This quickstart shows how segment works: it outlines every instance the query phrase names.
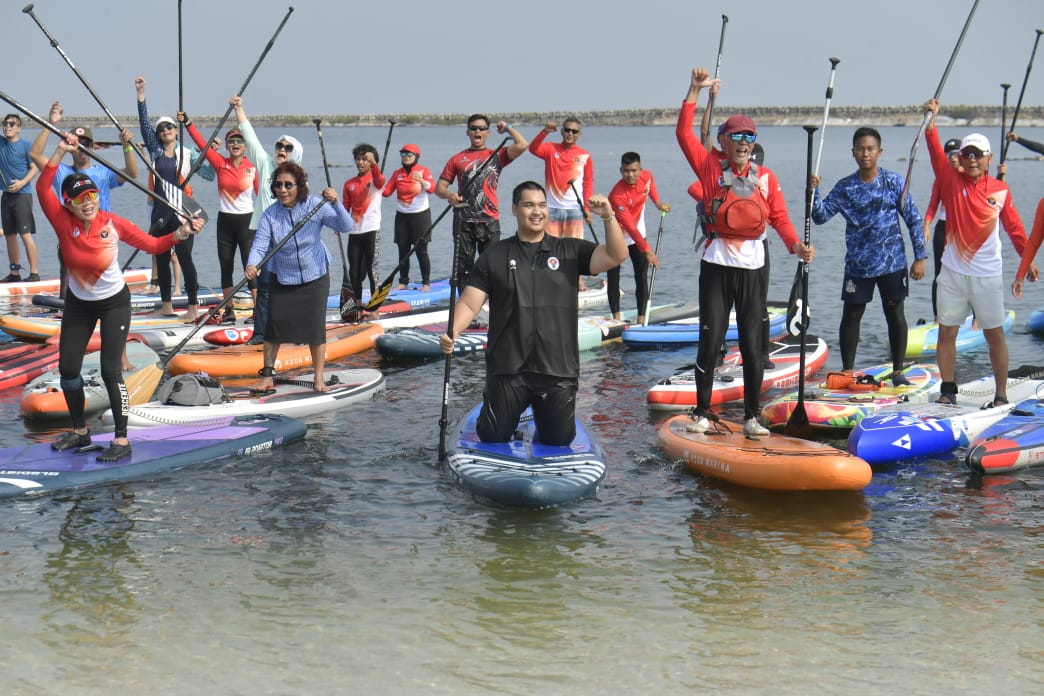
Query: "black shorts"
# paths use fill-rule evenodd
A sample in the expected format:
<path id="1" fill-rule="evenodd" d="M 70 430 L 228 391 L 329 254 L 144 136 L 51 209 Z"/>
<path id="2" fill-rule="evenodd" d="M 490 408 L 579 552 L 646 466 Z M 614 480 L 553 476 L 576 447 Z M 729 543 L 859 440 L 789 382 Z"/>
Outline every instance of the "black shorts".
<path id="1" fill-rule="evenodd" d="M 874 290 L 876 286 L 880 291 L 882 302 L 896 302 L 904 300 L 908 295 L 908 278 L 906 267 L 889 274 L 872 278 L 860 278 L 846 274 L 843 281 L 842 300 L 847 303 L 862 304 L 868 304 L 873 298 Z"/>
<path id="2" fill-rule="evenodd" d="M 5 236 L 11 236 L 17 234 L 35 234 L 36 228 L 33 213 L 33 196 L 29 194 L 17 193 L 13 194 L 4 192 L 0 198 L 0 226 L 3 230 Z"/>

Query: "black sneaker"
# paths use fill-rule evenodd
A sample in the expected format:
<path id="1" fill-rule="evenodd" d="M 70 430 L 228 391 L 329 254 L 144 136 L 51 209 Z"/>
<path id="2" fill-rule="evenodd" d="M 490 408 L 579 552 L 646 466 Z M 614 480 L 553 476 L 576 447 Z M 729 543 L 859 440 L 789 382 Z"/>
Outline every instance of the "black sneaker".
<path id="1" fill-rule="evenodd" d="M 3 279 L 0 282 L 6 283 L 21 282 L 22 280 L 21 275 L 13 272 Z"/>
<path id="2" fill-rule="evenodd" d="M 97 461 L 106 462 L 115 462 L 131 456 L 132 450 L 130 444 L 120 444 L 112 443 L 106 450 L 97 456 Z"/>
<path id="3" fill-rule="evenodd" d="M 79 434 L 74 431 L 68 431 L 59 438 L 51 443 L 51 449 L 58 451 L 63 451 L 71 449 L 77 449 L 88 446 L 92 444 L 90 433 L 83 434 Z"/>
<path id="4" fill-rule="evenodd" d="M 25 278 L 26 282 L 37 282 L 41 280 L 39 273 L 31 273 Z"/>
<path id="5" fill-rule="evenodd" d="M 912 386 L 912 384 L 905 375 L 901 372 L 893 372 L 891 379 L 893 387 Z"/>

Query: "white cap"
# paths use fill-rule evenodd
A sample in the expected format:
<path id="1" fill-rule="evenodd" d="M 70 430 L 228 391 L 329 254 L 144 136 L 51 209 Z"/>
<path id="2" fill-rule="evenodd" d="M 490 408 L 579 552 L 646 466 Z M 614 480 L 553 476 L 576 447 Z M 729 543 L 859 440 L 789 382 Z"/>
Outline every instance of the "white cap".
<path id="1" fill-rule="evenodd" d="M 989 140 L 985 135 L 978 133 L 972 133 L 963 138 L 961 142 L 960 149 L 962 150 L 968 147 L 974 147 L 984 154 L 988 154 L 991 152 Z"/>

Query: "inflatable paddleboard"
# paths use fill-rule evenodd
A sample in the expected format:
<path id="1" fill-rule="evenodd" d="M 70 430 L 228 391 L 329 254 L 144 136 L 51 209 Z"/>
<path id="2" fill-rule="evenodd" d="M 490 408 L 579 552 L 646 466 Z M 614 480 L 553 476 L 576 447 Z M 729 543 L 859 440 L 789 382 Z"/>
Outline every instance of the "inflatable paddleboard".
<path id="1" fill-rule="evenodd" d="M 1003 418 L 986 429 L 979 438 L 972 442 L 966 454 L 966 462 L 974 470 L 983 474 L 1001 474 L 1044 465 L 1044 400 L 1036 397 L 1020 402 Z"/>
<path id="2" fill-rule="evenodd" d="M 622 340 L 630 349 L 666 349 L 698 345 L 700 331 L 700 315 L 696 313 L 686 318 L 643 326 L 633 325 L 623 331 Z M 779 337 L 786 333 L 786 305 L 768 304 L 770 338 Z M 737 340 L 739 335 L 735 312 L 731 312 L 729 318 L 730 322 L 726 332 L 725 340 Z"/>
<path id="3" fill-rule="evenodd" d="M 60 288 L 60 278 L 49 278 L 38 281 L 25 281 L 10 283 L 0 283 L 0 297 L 7 296 L 29 296 L 47 292 L 58 292 Z M 123 272 L 124 281 L 129 285 L 141 284 L 149 282 L 151 275 L 151 268 L 141 268 L 139 269 L 130 269 Z"/>
<path id="4" fill-rule="evenodd" d="M 477 497 L 510 507 L 536 509 L 556 506 L 593 496 L 606 476 L 605 454 L 578 419 L 576 423 L 576 437 L 569 446 L 551 446 L 540 443 L 530 411 L 525 411 L 515 438 L 506 443 L 482 443 L 474 430 L 481 403 L 464 418 L 451 442 L 447 460 L 448 469 L 457 482 Z"/>
<path id="5" fill-rule="evenodd" d="M 764 371 L 761 393 L 773 389 L 792 388 L 798 385 L 801 339 L 789 335 L 769 343 L 770 355 L 774 367 Z M 651 410 L 681 410 L 696 406 L 696 389 L 694 367 L 660 381 L 651 387 L 647 394 L 647 402 Z M 723 364 L 715 369 L 711 405 L 742 399 L 744 392 L 742 360 L 738 347 L 732 347 L 723 359 Z M 829 352 L 826 342 L 817 336 L 806 334 L 805 376 L 810 377 L 826 363 Z"/>
<path id="6" fill-rule="evenodd" d="M 914 325 L 908 329 L 908 341 L 905 357 L 911 359 L 935 356 L 936 352 L 939 325 L 935 323 Z M 973 318 L 970 314 L 959 328 L 956 340 L 956 351 L 960 353 L 986 347 L 987 343 L 981 329 L 972 329 Z M 1003 327 L 1005 334 L 1009 333 L 1014 323 L 1015 313 L 1009 310 L 1006 315 Z"/>
<path id="7" fill-rule="evenodd" d="M 0 451 L 0 498 L 43 493 L 94 484 L 124 481 L 149 477 L 161 472 L 233 456 L 250 456 L 302 439 L 308 430 L 302 422 L 281 416 L 266 415 L 223 419 L 180 426 L 163 426 L 133 433 L 131 438 L 132 456 L 116 462 L 99 462 L 96 455 L 111 442 L 112 433 L 92 435 L 93 444 L 99 446 L 84 452 L 73 450 L 58 453 L 47 443 L 6 448 Z"/>
<path id="8" fill-rule="evenodd" d="M 327 392 L 314 392 L 312 380 L 308 379 L 275 378 L 272 394 L 256 394 L 245 388 L 225 388 L 230 400 L 222 403 L 199 406 L 185 406 L 154 401 L 131 407 L 129 413 L 129 427 L 134 428 L 187 423 L 199 420 L 268 413 L 301 418 L 338 409 L 362 401 L 371 400 L 385 388 L 385 378 L 379 370 L 367 368 L 324 371 Z M 105 412 L 102 419 L 105 424 L 112 425 L 112 410 Z"/>
<path id="9" fill-rule="evenodd" d="M 755 438 L 744 436 L 742 424 L 719 421 L 704 433 L 691 433 L 686 428 L 693 420 L 692 415 L 673 416 L 660 427 L 659 436 L 661 446 L 670 457 L 683 460 L 693 472 L 748 487 L 775 490 L 830 490 L 860 491 L 869 484 L 872 474 L 869 464 L 854 455 L 822 443 L 776 434 Z"/>
<path id="10" fill-rule="evenodd" d="M 863 388 L 858 385 L 832 386 L 834 379 L 829 374 L 826 380 L 805 390 L 804 409 L 811 427 L 822 429 L 850 429 L 862 419 L 885 407 L 901 403 L 924 403 L 928 401 L 933 389 L 937 389 L 940 379 L 936 366 L 927 364 L 914 364 L 904 369 L 904 374 L 910 382 L 911 386 L 893 387 L 890 380 L 892 369 L 891 364 L 882 364 L 854 372 L 856 376 L 862 376 L 882 382 L 879 389 Z M 798 401 L 798 395 L 795 391 L 772 400 L 762 408 L 761 420 L 771 427 L 781 427 L 787 424 Z"/>

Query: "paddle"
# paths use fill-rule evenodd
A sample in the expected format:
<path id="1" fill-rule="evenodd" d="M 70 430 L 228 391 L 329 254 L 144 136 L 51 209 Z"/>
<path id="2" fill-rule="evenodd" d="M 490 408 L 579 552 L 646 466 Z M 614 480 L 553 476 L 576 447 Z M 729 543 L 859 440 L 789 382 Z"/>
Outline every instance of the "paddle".
<path id="1" fill-rule="evenodd" d="M 92 159 L 121 177 L 125 181 L 156 201 L 165 205 L 185 219 L 200 217 L 206 221 L 208 217 L 204 209 L 189 196 L 183 196 L 177 201 L 165 199 L 162 195 L 151 190 L 134 179 L 128 178 L 117 168 L 81 144 L 78 149 Z M 0 90 L 0 98 L 41 126 L 61 138 L 65 138 L 66 134 L 49 122 L 31 111 L 26 107 L 5 93 Z M 180 189 L 174 188 L 180 193 Z"/>
<path id="2" fill-rule="evenodd" d="M 185 114 L 184 99 L 183 46 L 182 19 L 182 0 L 178 0 L 177 8 L 178 46 L 178 111 Z M 185 123 L 179 119 L 178 124 L 178 140 L 179 144 L 184 142 Z"/>
<path id="3" fill-rule="evenodd" d="M 334 233 L 337 238 L 343 272 L 340 292 L 339 313 L 344 322 L 357 322 L 360 317 L 360 309 L 357 303 L 350 281 L 349 273 L 344 244 L 340 233 Z M 321 128 L 321 119 L 315 118 L 313 122 L 317 130 L 327 187 L 333 188 L 331 180 L 323 135 Z"/>
<path id="4" fill-rule="evenodd" d="M 370 272 L 371 286 L 371 294 L 375 288 L 372 285 L 379 270 L 380 248 L 380 227 L 378 227 L 375 237 L 374 246 L 374 254 Z M 389 119 L 389 127 L 382 159 L 378 166 L 387 167 L 387 159 L 392 137 L 392 133 L 396 124 L 395 120 Z"/>
<path id="5" fill-rule="evenodd" d="M 165 198 L 169 201 L 168 208 L 180 213 L 183 205 L 188 212 L 187 217 L 193 217 L 199 214 L 195 209 L 202 211 L 202 207 L 183 192 L 177 185 L 167 181 L 161 177 L 155 169 L 152 162 L 136 144 L 132 144 L 139 157 L 161 187 Z M 102 109 L 119 132 L 123 132 L 124 128 L 62 48 L 58 42 L 50 33 L 33 11 L 33 4 L 31 3 L 23 8 L 22 12 L 29 15 L 34 21 Z M 158 222 L 157 226 L 163 226 L 167 221 L 163 219 Z M 40 120 L 35 119 L 39 123 L 43 124 Z M 59 131 L 58 136 L 63 136 Z"/>
<path id="6" fill-rule="evenodd" d="M 286 14 L 269 40 L 244 82 L 235 96 L 242 96 L 257 70 L 273 46 L 277 37 L 294 11 L 294 7 L 290 6 Z M 203 151 L 210 147 L 234 109 L 230 103 L 224 114 L 207 140 Z M 189 170 L 181 185 L 187 184 L 192 177 L 205 162 L 205 157 L 199 157 Z"/>
<path id="7" fill-rule="evenodd" d="M 1044 30 L 1037 29 L 1033 47 L 1019 95 L 1008 132 L 1009 134 L 1014 131 L 1020 109 L 1025 92 L 1040 38 Z M 1005 136 L 1002 140 L 1001 151 L 1001 162 L 1004 163 L 1010 142 Z"/>
<path id="8" fill-rule="evenodd" d="M 722 19 L 715 70 L 713 77 L 716 81 L 719 78 L 723 57 L 723 49 L 727 24 L 729 20 L 728 15 L 722 14 Z M 707 125 L 706 132 L 709 136 L 709 128 L 716 99 L 716 95 L 715 91 L 711 91 L 703 120 Z M 701 137 L 701 141 L 706 147 L 708 143 L 704 141 L 706 137 Z M 711 149 L 708 145 L 707 150 Z"/>
<path id="9" fill-rule="evenodd" d="M 434 229 L 450 210 L 467 207 L 467 203 L 463 202 L 456 206 L 450 205 L 439 214 L 422 237 L 400 259 L 389 275 L 380 285 L 366 306 L 367 311 L 375 311 L 389 296 L 394 279 L 400 268 L 411 256 L 419 244 L 428 242 Z M 498 156 L 500 151 L 506 144 L 509 138 L 505 137 L 493 152 L 475 170 L 469 183 L 480 180 L 482 174 L 486 167 Z"/>
<path id="10" fill-rule="evenodd" d="M 791 437 L 808 438 L 811 434 L 810 425 L 804 401 L 806 350 L 806 331 L 809 321 L 806 309 L 808 293 L 808 264 L 801 260 L 798 267 L 802 275 L 801 286 L 802 312 L 800 322 L 800 341 L 798 387 L 798 400 L 785 426 L 785 433 Z M 806 179 L 804 225 L 804 243 L 806 247 L 811 246 L 811 215 L 813 190 L 811 183 L 813 164 L 813 136 L 818 127 L 807 124 L 804 128 L 807 134 Z"/>
<path id="11" fill-rule="evenodd" d="M 806 268 L 799 262 L 788 300 L 788 308 L 786 320 L 786 327 L 790 336 L 799 336 L 808 328 L 810 310 L 808 306 L 807 293 L 802 293 L 803 284 L 807 283 Z M 825 96 L 825 104 L 822 116 L 819 149 L 813 172 L 818 176 L 825 140 L 825 132 L 828 119 L 833 90 L 836 68 L 841 59 L 830 57 L 831 68 Z M 808 198 L 807 205 L 811 208 L 814 191 L 809 187 L 806 192 Z"/>
<path id="12" fill-rule="evenodd" d="M 160 380 L 164 371 L 172 358 L 204 327 L 210 325 L 210 320 L 225 308 L 228 304 L 234 300 L 236 293 L 249 283 L 248 278 L 244 277 L 232 288 L 230 293 L 226 296 L 192 327 L 191 331 L 151 369 L 143 369 L 140 373 L 148 373 L 141 379 L 148 379 L 153 387 L 144 398 L 137 402 L 131 401 L 132 406 L 149 400 Z M 328 203 L 324 198 L 320 203 L 313 207 L 302 219 L 297 222 L 287 235 L 273 246 L 255 267 L 262 268 L 289 240 L 293 238 L 300 229 Z"/>
<path id="13" fill-rule="evenodd" d="M 643 326 L 648 326 L 652 305 L 652 296 L 656 271 L 657 267 L 654 265 L 650 272 L 650 276 L 648 286 L 647 299 L 645 309 L 643 313 Z M 664 226 L 664 223 L 667 212 L 661 210 L 661 219 L 658 228 L 656 240 L 654 248 L 654 252 L 658 257 L 659 248 Z"/>
<path id="14" fill-rule="evenodd" d="M 596 243 L 600 243 L 599 239 L 595 231 L 592 223 L 588 220 L 587 221 L 588 214 L 582 198 L 575 187 L 574 180 L 569 180 L 568 184 L 576 197 L 588 228 Z"/>
<path id="15" fill-rule="evenodd" d="M 925 114 L 922 120 L 910 151 L 908 168 L 899 199 L 899 206 L 900 212 L 904 209 L 913 172 L 914 164 L 920 141 L 927 127 L 931 116 L 930 112 Z M 978 5 L 980 0 L 975 0 L 968 15 L 933 97 L 938 101 L 949 75 Z"/>
<path id="16" fill-rule="evenodd" d="M 441 413 L 439 423 L 440 432 L 438 448 L 438 457 L 439 463 L 445 461 L 447 454 L 446 444 L 448 421 L 449 394 L 452 363 L 452 351 L 445 354 Z M 458 209 L 454 214 L 453 237 L 452 269 L 450 279 L 449 307 L 447 321 L 447 333 L 452 333 L 455 313 L 455 293 L 458 281 L 457 272 L 459 249 L 458 243 L 462 219 L 461 213 Z"/>
<path id="17" fill-rule="evenodd" d="M 1005 123 L 1007 119 L 1008 91 L 1011 86 L 1009 83 L 1001 83 L 1000 85 L 1003 91 L 1002 100 L 1001 135 L 1001 155 L 999 164 L 1003 164 L 1006 152 L 1006 148 L 1004 148 L 1003 144 L 1005 140 Z M 999 170 L 996 178 L 1003 180 L 1004 176 Z"/>

